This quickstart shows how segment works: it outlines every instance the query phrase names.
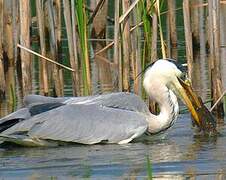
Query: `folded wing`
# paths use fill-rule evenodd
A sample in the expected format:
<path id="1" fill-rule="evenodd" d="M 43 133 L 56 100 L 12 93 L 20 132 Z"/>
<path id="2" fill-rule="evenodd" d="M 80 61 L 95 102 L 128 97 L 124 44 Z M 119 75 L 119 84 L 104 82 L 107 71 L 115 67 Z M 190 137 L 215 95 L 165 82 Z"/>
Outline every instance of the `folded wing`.
<path id="1" fill-rule="evenodd" d="M 93 105 L 75 104 L 66 104 L 68 105 L 61 106 L 43 113 L 41 113 L 31 117 L 30 119 L 22 121 L 9 128 L 1 133 L 0 136 L 5 137 L 4 140 L 18 139 L 16 141 L 31 140 L 46 141 L 50 140 L 53 141 L 72 142 L 86 144 L 93 144 L 102 142 L 111 143 L 127 143 L 143 134 L 146 130 L 148 126 L 144 116 L 142 114 L 132 111 L 109 107 L 102 106 L 91 104 Z"/>

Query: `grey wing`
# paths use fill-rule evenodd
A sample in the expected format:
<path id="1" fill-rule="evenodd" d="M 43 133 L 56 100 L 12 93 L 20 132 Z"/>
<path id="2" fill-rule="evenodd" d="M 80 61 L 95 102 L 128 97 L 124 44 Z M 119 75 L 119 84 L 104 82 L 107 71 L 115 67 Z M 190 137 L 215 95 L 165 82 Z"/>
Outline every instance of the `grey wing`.
<path id="1" fill-rule="evenodd" d="M 29 109 L 27 108 L 24 108 L 20 109 L 0 119 L 0 124 L 12 119 L 26 119 L 30 118 L 30 116 Z"/>
<path id="2" fill-rule="evenodd" d="M 127 143 L 143 134 L 146 130 L 148 126 L 144 116 L 138 113 L 132 111 L 128 111 L 115 108 L 102 107 L 97 105 L 78 105 L 72 104 L 70 105 L 66 105 L 37 115 L 28 120 L 23 121 L 4 131 L 0 135 L 8 137 L 12 136 L 16 136 L 25 135 L 26 133 L 26 138 L 44 140 L 49 140 L 69 142 L 73 142 L 85 144 L 93 144 L 102 142 L 113 143 Z"/>
<path id="3" fill-rule="evenodd" d="M 85 104 L 87 105 L 92 104 L 100 105 L 108 107 L 116 108 L 126 110 L 144 113 L 149 115 L 149 110 L 147 106 L 143 100 L 138 96 L 136 94 L 124 92 L 117 92 L 119 93 L 114 93 L 99 95 L 94 96 L 78 97 L 61 97 L 55 98 L 51 97 L 47 97 L 39 95 L 29 95 L 24 98 L 24 104 L 28 107 L 30 107 L 39 104 L 46 104 L 51 103 L 56 104 L 54 103 L 73 104 Z"/>
<path id="4" fill-rule="evenodd" d="M 38 95 L 28 95 L 23 99 L 25 107 L 18 110 L 2 118 L 0 118 L 0 124 L 1 124 L 9 120 L 20 119 L 27 119 L 31 117 L 32 115 L 32 111 L 36 111 L 38 108 L 39 113 L 41 113 L 42 111 L 47 111 L 54 108 L 54 106 L 58 105 L 58 106 L 62 104 L 63 106 L 63 102 L 69 99 L 69 97 L 65 97 L 57 98 L 49 97 Z M 46 108 L 46 110 L 42 110 L 44 109 L 42 108 Z M 36 113 L 37 115 L 37 112 Z"/>
<path id="5" fill-rule="evenodd" d="M 135 94 L 126 92 L 120 92 L 118 93 L 114 93 L 106 95 L 105 96 L 107 97 L 103 98 L 103 103 L 102 101 L 103 106 L 112 107 L 113 107 L 126 110 L 138 112 L 146 114 L 149 114 L 149 110 L 146 104 L 140 97 Z"/>
<path id="6" fill-rule="evenodd" d="M 24 105 L 26 106 L 30 106 L 34 104 L 38 104 L 53 103 L 62 103 L 70 98 L 71 97 L 57 97 L 59 98 L 50 97 L 39 95 L 27 95 L 26 97 L 25 95 L 23 102 L 24 100 Z"/>

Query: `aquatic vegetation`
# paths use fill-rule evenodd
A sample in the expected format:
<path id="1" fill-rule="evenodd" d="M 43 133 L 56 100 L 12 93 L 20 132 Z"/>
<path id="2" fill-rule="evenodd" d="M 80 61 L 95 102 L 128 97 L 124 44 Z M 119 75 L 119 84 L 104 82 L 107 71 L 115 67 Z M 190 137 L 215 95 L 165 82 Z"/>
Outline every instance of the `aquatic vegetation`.
<path id="1" fill-rule="evenodd" d="M 78 0 L 76 4 L 75 2 L 76 15 L 78 28 L 79 40 L 80 38 L 81 54 L 82 59 L 81 62 L 82 71 L 83 89 L 83 95 L 89 95 L 91 92 L 91 88 L 90 69 L 90 65 L 88 52 L 88 48 L 87 29 L 87 18 L 84 6 L 84 4 L 83 0 Z"/>
<path id="2" fill-rule="evenodd" d="M 146 159 L 147 165 L 147 170 L 148 180 L 152 180 L 153 176 L 152 165 L 149 157 L 148 155 Z"/>

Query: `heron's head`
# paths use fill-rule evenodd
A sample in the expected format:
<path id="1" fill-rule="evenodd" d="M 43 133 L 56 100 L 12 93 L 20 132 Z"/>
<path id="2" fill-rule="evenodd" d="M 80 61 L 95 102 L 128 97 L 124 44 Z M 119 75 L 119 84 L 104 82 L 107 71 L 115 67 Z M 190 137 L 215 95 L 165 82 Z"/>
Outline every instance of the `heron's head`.
<path id="1" fill-rule="evenodd" d="M 164 60 L 158 60 L 149 67 L 148 68 L 147 67 L 145 72 L 143 85 L 148 94 L 154 98 L 155 98 L 156 94 L 157 96 L 161 96 L 160 88 L 166 87 L 172 90 L 185 104 L 191 113 L 197 125 L 203 129 L 202 127 L 201 127 L 203 123 L 202 122 L 201 117 L 198 111 L 198 108 L 202 108 L 203 104 L 201 106 L 197 95 L 193 92 L 191 87 L 190 84 L 189 84 L 182 80 L 182 78 L 184 74 L 172 61 Z"/>
<path id="2" fill-rule="evenodd" d="M 173 83 L 179 81 L 177 80 L 178 76 L 179 78 L 183 76 L 183 75 L 182 71 L 171 61 L 165 60 L 160 59 L 162 60 L 158 60 L 148 67 L 147 68 L 145 72 L 144 81 L 144 86 L 145 88 L 151 85 L 153 85 L 153 82 L 156 83 L 155 81 L 159 82 L 156 84 L 162 85 L 171 86 Z"/>

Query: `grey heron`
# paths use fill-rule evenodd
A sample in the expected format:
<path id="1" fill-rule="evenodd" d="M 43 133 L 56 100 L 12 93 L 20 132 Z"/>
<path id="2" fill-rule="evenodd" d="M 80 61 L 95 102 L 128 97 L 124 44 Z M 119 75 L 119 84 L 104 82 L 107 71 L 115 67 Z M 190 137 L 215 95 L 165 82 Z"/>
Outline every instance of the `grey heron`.
<path id="1" fill-rule="evenodd" d="M 95 96 L 81 97 L 61 97 L 55 98 L 36 95 L 29 95 L 24 98 L 25 107 L 15 112 L 4 117 L 0 121 L 0 141 L 5 141 L 27 146 L 45 146 L 58 145 L 64 143 L 78 143 L 85 144 L 108 143 L 114 143 L 123 144 L 128 143 L 134 139 L 139 137 L 145 133 L 152 135 L 162 132 L 171 127 L 177 118 L 179 111 L 179 107 L 176 95 L 184 101 L 193 115 L 195 121 L 200 124 L 199 119 L 195 110 L 183 87 L 178 79 L 182 76 L 182 72 L 177 67 L 174 63 L 166 60 L 158 60 L 151 66 L 147 68 L 144 74 L 143 86 L 151 99 L 158 103 L 161 112 L 157 115 L 152 114 L 143 100 L 135 94 L 122 92 L 108 94 Z"/>

